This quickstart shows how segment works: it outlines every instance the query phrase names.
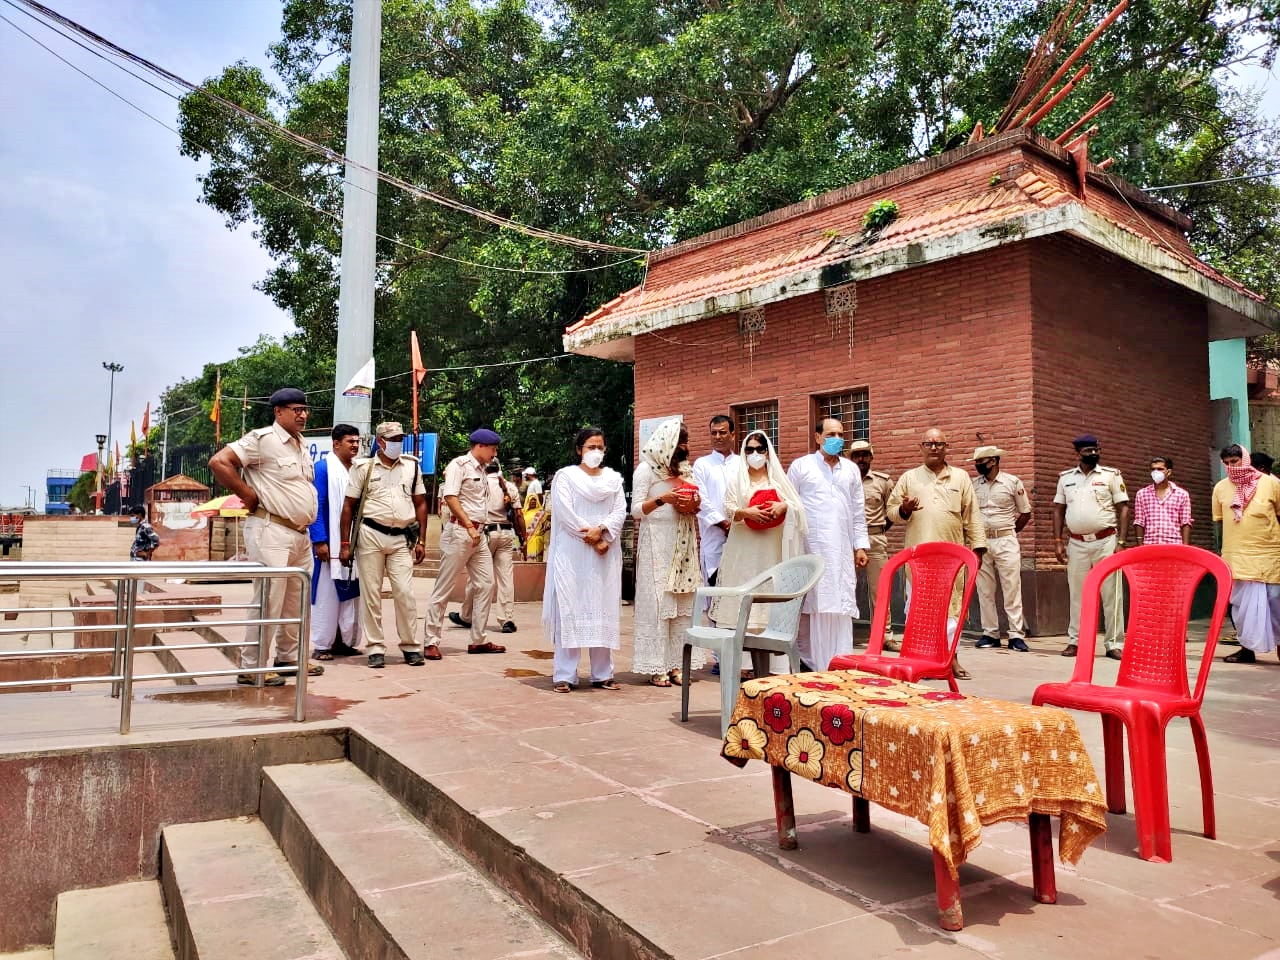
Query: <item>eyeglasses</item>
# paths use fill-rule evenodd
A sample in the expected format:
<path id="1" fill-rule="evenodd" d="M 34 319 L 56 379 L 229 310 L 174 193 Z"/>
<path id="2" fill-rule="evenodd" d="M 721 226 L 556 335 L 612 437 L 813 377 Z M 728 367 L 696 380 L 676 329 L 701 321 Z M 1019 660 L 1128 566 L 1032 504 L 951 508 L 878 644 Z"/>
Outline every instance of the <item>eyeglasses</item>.
<path id="1" fill-rule="evenodd" d="M 310 407 L 305 405 L 288 405 L 284 408 L 297 415 L 309 415 L 310 411 Z"/>
<path id="2" fill-rule="evenodd" d="M 747 454 L 756 453 L 765 453 L 766 451 L 764 447 L 753 446 L 749 446 L 745 448 Z"/>
<path id="3" fill-rule="evenodd" d="M 943 441 L 923 441 L 920 445 L 925 448 L 943 448 L 947 447 L 947 442 Z"/>

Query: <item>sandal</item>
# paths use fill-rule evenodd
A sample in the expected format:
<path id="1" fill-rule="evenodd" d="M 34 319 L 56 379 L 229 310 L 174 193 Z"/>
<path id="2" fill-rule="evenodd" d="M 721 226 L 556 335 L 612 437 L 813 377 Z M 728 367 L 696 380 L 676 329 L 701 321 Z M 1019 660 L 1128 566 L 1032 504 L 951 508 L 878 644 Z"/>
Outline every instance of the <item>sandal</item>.
<path id="1" fill-rule="evenodd" d="M 668 676 L 664 674 L 653 674 L 649 680 L 649 684 L 658 687 L 671 687 L 672 683 Z"/>
<path id="2" fill-rule="evenodd" d="M 334 656 L 331 652 L 327 651 L 315 651 L 313 654 L 313 660 L 320 661 L 326 662 L 334 660 Z"/>
<path id="3" fill-rule="evenodd" d="M 593 688 L 614 691 L 618 691 L 622 689 L 621 685 L 616 682 L 614 678 L 610 678 L 602 681 L 593 681 L 591 685 Z"/>
<path id="4" fill-rule="evenodd" d="M 575 688 L 569 683 L 564 681 L 554 682 L 553 689 L 554 692 L 567 694 Z"/>
<path id="5" fill-rule="evenodd" d="M 678 686 L 682 686 L 684 681 L 681 669 L 674 669 L 668 672 L 668 676 L 671 684 Z"/>

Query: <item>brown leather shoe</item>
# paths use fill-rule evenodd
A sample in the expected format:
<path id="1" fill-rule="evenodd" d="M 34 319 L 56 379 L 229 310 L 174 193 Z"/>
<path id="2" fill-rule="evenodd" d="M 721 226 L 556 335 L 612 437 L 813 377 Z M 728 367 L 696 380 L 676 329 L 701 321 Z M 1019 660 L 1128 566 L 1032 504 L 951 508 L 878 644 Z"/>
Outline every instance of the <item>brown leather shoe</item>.
<path id="1" fill-rule="evenodd" d="M 1076 657 L 1078 648 L 1077 644 L 1068 644 L 1061 652 L 1060 656 L 1067 657 Z"/>
<path id="2" fill-rule="evenodd" d="M 501 645 L 490 642 L 485 643 L 469 645 L 467 650 L 468 654 L 486 654 L 493 653 L 498 654 L 506 652 L 506 647 Z"/>
<path id="3" fill-rule="evenodd" d="M 442 654 L 437 644 L 432 643 L 426 645 L 423 651 L 423 655 L 426 660 L 438 661 L 442 659 Z"/>

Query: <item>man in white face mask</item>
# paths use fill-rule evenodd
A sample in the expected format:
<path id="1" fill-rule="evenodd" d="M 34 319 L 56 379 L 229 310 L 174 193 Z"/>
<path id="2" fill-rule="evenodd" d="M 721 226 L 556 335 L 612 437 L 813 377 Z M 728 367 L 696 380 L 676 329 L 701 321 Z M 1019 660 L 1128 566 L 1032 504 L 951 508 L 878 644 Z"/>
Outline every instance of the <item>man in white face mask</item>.
<path id="1" fill-rule="evenodd" d="M 426 490 L 417 458 L 403 453 L 404 430 L 399 422 L 383 422 L 376 427 L 377 454 L 366 460 L 357 460 L 350 472 L 340 522 L 342 534 L 340 561 L 348 564 L 353 558 L 352 539 L 362 598 L 362 628 L 370 668 L 380 669 L 385 666 L 381 587 L 385 575 L 390 582 L 396 617 L 399 646 L 407 666 L 422 666 L 425 662 L 423 648 L 415 637 L 417 609 L 412 590 L 412 566 L 424 559 L 427 522 Z"/>
<path id="2" fill-rule="evenodd" d="M 1189 544 L 1193 521 L 1189 493 L 1172 481 L 1173 464 L 1171 457 L 1162 456 L 1151 459 L 1151 484 L 1140 489 L 1135 496 L 1133 525 L 1142 544 Z"/>

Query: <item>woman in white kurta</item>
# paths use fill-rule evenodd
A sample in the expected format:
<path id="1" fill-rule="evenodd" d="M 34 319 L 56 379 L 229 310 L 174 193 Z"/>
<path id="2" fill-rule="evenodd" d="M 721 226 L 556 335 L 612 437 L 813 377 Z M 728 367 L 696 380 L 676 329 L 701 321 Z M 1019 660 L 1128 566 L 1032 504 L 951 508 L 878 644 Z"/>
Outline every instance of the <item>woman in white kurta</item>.
<path id="1" fill-rule="evenodd" d="M 642 447 L 641 460 L 633 475 L 632 514 L 639 522 L 634 611 L 633 672 L 650 675 L 650 684 L 663 687 L 688 681 L 681 675 L 680 664 L 686 629 L 691 625 L 694 593 L 702 584 L 695 515 L 701 499 L 696 492 L 676 489 L 682 480 L 687 482 L 691 472 L 687 450 L 688 434 L 679 418 L 671 418 L 660 424 Z M 695 647 L 690 668 L 701 667 L 705 661 L 705 650 Z"/>
<path id="2" fill-rule="evenodd" d="M 553 689 L 566 694 L 576 687 L 581 649 L 589 649 L 592 686 L 600 689 L 620 690 L 614 679 L 613 650 L 618 649 L 622 561 L 619 538 L 627 510 L 621 475 L 601 465 L 606 449 L 602 430 L 590 426 L 579 432 L 575 446 L 581 463 L 560 469 L 555 475 L 549 494 L 553 499 L 550 541 L 547 553 L 542 619 L 544 631 L 554 643 Z"/>
<path id="3" fill-rule="evenodd" d="M 726 488 L 724 514 L 732 523 L 717 576 L 717 587 L 736 587 L 784 560 L 804 552 L 803 539 L 807 530 L 805 514 L 798 494 L 788 478 L 767 435 L 761 431 L 753 431 L 744 438 L 742 450 Z M 710 613 L 719 627 L 736 627 L 739 610 L 737 601 L 716 600 Z M 760 629 L 768 624 L 769 605 L 758 605 L 752 609 L 749 619 L 750 629 Z M 772 490 L 776 497 L 770 506 L 750 506 L 751 497 L 761 490 Z M 753 529 L 746 521 L 766 522 L 782 517 L 782 523 L 764 530 Z"/>

